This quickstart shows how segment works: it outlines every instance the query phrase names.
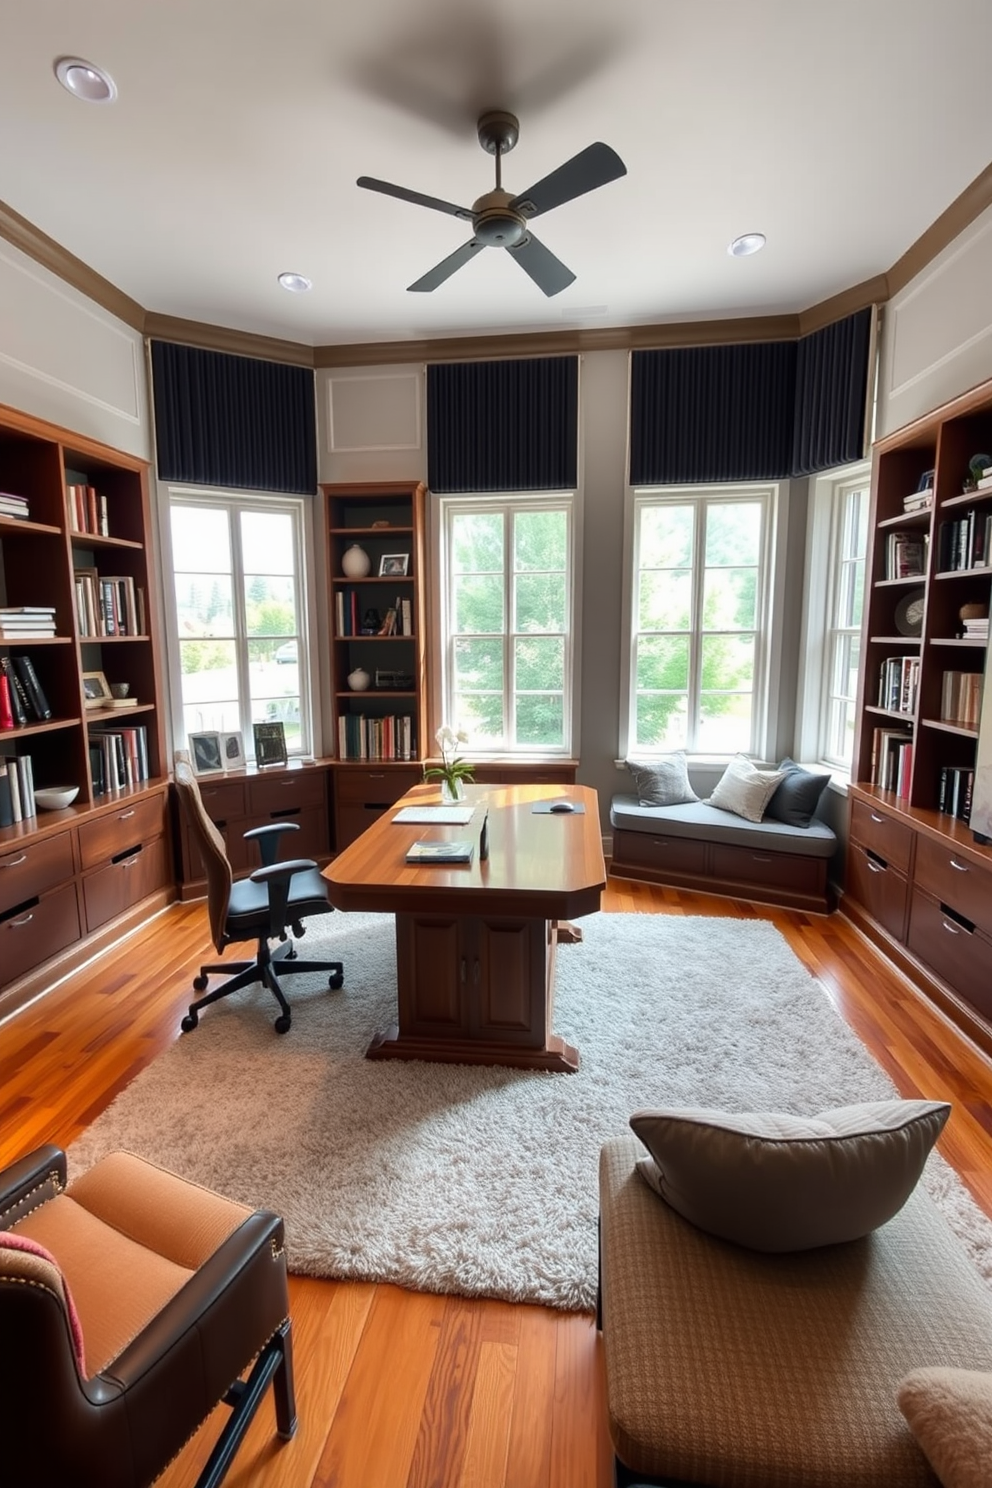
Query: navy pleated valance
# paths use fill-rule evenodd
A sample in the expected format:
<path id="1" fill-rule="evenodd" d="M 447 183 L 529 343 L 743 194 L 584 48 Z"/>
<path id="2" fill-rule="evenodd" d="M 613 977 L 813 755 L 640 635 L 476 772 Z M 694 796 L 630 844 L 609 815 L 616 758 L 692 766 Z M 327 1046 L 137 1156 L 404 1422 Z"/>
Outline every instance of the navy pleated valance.
<path id="1" fill-rule="evenodd" d="M 317 483 L 314 374 L 312 369 L 194 348 L 168 342 L 152 341 L 151 350 L 158 476 L 163 480 L 230 488 L 314 495 Z"/>
<path id="2" fill-rule="evenodd" d="M 428 485 L 436 493 L 506 491 L 569 490 L 577 486 L 578 396 L 578 360 L 576 356 L 482 362 L 430 364 L 427 374 Z"/>

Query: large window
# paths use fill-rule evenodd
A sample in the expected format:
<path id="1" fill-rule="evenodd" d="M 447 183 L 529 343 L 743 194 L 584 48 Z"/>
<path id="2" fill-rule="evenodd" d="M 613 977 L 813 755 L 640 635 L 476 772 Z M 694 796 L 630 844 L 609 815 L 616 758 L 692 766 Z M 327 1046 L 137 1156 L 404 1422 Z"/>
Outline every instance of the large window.
<path id="1" fill-rule="evenodd" d="M 444 721 L 468 733 L 467 752 L 568 754 L 572 745 L 572 682 L 575 599 L 574 568 L 574 497 L 440 497 L 441 637 L 441 684 L 438 704 Z"/>
<path id="2" fill-rule="evenodd" d="M 768 628 L 766 618 L 772 493 L 770 488 L 704 491 L 696 488 L 677 492 L 635 494 L 633 504 L 633 545 L 630 646 L 626 753 L 681 749 L 716 754 L 760 750 Z"/>
<path id="3" fill-rule="evenodd" d="M 252 723 L 282 720 L 290 753 L 310 750 L 310 728 L 305 679 L 305 609 L 302 580 L 302 503 L 291 499 L 206 495 L 172 492 L 170 502 L 171 547 L 173 564 L 177 655 L 181 697 L 181 723 L 183 734 L 216 730 L 243 733 L 247 754 L 253 753 Z"/>
<path id="4" fill-rule="evenodd" d="M 867 464 L 818 477 L 813 487 L 807 545 L 804 685 L 801 694 L 801 741 L 803 757 L 826 764 L 842 774 L 850 771 L 853 756 L 870 493 L 870 471 Z"/>

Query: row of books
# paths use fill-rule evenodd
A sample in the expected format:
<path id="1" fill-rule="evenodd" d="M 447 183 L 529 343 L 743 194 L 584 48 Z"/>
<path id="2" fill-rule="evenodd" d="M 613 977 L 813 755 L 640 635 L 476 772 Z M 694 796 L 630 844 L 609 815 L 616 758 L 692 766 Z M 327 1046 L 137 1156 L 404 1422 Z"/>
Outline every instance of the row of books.
<path id="1" fill-rule="evenodd" d="M 106 495 L 98 493 L 94 486 L 82 483 L 69 483 L 67 487 L 67 512 L 69 531 L 77 533 L 85 533 L 107 537 L 109 533 L 109 516 Z"/>
<path id="2" fill-rule="evenodd" d="M 928 535 L 901 531 L 893 531 L 887 535 L 885 561 L 886 579 L 900 579 L 910 577 L 922 577 L 927 571 Z"/>
<path id="3" fill-rule="evenodd" d="M 393 635 L 412 636 L 413 632 L 411 599 L 397 596 L 394 605 L 387 610 L 385 619 L 380 618 L 377 611 L 374 625 L 368 622 L 368 609 L 363 613 L 357 589 L 338 589 L 335 596 L 335 634 L 340 637 L 347 637 L 363 635 Z"/>
<path id="4" fill-rule="evenodd" d="M 15 639 L 25 639 L 32 640 L 52 637 L 56 634 L 55 611 L 54 606 L 7 606 L 0 608 L 0 641 Z"/>
<path id="5" fill-rule="evenodd" d="M 992 543 L 992 513 L 973 508 L 960 518 L 940 523 L 938 531 L 938 572 L 950 572 L 989 566 Z"/>
<path id="6" fill-rule="evenodd" d="M 913 754 L 913 736 L 904 730 L 877 728 L 873 731 L 871 769 L 871 782 L 881 788 L 893 791 L 899 796 L 909 799 Z"/>
<path id="7" fill-rule="evenodd" d="M 144 635 L 146 622 L 144 592 L 130 575 L 100 576 L 95 568 L 76 568 L 74 572 L 77 627 L 80 634 L 89 636 Z"/>
<path id="8" fill-rule="evenodd" d="M 52 710 L 42 689 L 31 659 L 28 655 L 8 656 L 0 657 L 0 728 L 22 727 L 32 722 L 42 722 L 52 717 Z"/>
<path id="9" fill-rule="evenodd" d="M 940 770 L 938 800 L 938 811 L 966 821 L 970 820 L 975 771 L 971 768 L 957 767 L 944 767 Z"/>
<path id="10" fill-rule="evenodd" d="M 31 757 L 27 755 L 14 756 L 0 756 L 0 827 L 10 826 L 36 815 L 33 771 Z"/>
<path id="11" fill-rule="evenodd" d="M 11 493 L 0 491 L 0 516 L 6 516 L 24 520 L 29 520 L 29 504 L 25 497 Z"/>
<path id="12" fill-rule="evenodd" d="M 112 730 L 91 729 L 89 735 L 89 755 L 94 794 L 103 794 L 108 791 L 138 784 L 149 779 L 149 761 L 146 729 L 143 725 Z"/>
<path id="13" fill-rule="evenodd" d="M 412 718 L 408 715 L 373 717 L 357 714 L 342 714 L 338 720 L 338 751 L 340 759 L 383 760 L 411 760 L 416 758 L 416 744 Z"/>
<path id="14" fill-rule="evenodd" d="M 980 673 L 952 670 L 943 672 L 940 721 L 953 723 L 970 728 L 977 728 L 980 715 L 982 690 L 982 677 Z"/>
<path id="15" fill-rule="evenodd" d="M 890 711 L 911 714 L 915 711 L 919 684 L 920 664 L 919 656 L 902 655 L 888 658 L 881 663 L 878 699 L 878 706 Z"/>

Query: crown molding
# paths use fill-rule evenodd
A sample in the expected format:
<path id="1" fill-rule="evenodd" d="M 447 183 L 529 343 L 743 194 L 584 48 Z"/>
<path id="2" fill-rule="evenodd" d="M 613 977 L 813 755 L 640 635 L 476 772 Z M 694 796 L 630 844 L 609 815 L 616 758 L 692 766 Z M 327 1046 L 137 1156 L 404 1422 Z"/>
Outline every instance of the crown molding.
<path id="1" fill-rule="evenodd" d="M 966 188 L 891 268 L 887 276 L 890 298 L 905 287 L 924 269 L 992 204 L 992 163 Z"/>
<path id="2" fill-rule="evenodd" d="M 205 349 L 308 367 L 315 365 L 313 348 L 287 340 L 248 333 L 208 323 L 203 323 L 148 311 L 144 318 L 145 338 L 163 340 Z"/>
<path id="3" fill-rule="evenodd" d="M 871 306 L 884 303 L 889 297 L 888 275 L 879 275 L 817 304 L 802 312 L 799 317 L 799 335 L 804 336 Z"/>
<path id="4" fill-rule="evenodd" d="M 144 328 L 145 311 L 140 305 L 65 249 L 5 203 L 0 200 L 0 236 L 38 263 L 138 332 Z"/>

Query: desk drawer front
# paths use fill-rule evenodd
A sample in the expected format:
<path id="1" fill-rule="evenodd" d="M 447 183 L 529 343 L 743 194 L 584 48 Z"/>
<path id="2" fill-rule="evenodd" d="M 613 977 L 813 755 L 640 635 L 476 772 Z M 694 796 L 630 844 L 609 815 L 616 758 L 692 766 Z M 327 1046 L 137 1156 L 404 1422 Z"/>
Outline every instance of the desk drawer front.
<path id="1" fill-rule="evenodd" d="M 967 860 L 954 849 L 921 836 L 917 846 L 914 882 L 938 900 L 943 902 L 974 923 L 986 933 L 992 936 L 992 872 Z M 989 967 L 989 979 L 992 984 L 992 966 Z"/>
<path id="2" fill-rule="evenodd" d="M 367 803 L 385 806 L 391 805 L 410 789 L 422 781 L 421 769 L 368 767 L 355 769 L 341 768 L 335 771 L 335 789 L 337 802 Z"/>
<path id="3" fill-rule="evenodd" d="M 202 801 L 211 819 L 215 821 L 242 818 L 246 813 L 246 797 L 244 780 L 213 782 L 201 779 L 198 783 Z"/>
<path id="4" fill-rule="evenodd" d="M 992 940 L 979 930 L 970 930 L 947 913 L 947 908 L 916 887 L 913 892 L 908 941 L 910 949 L 935 971 L 986 1018 L 992 1018 Z"/>
<path id="5" fill-rule="evenodd" d="M 914 833 L 908 825 L 861 801 L 854 801 L 852 805 L 851 826 L 851 837 L 871 849 L 888 864 L 904 872 L 909 871 Z"/>
<path id="6" fill-rule="evenodd" d="M 159 837 L 116 862 L 112 862 L 84 879 L 83 888 L 87 931 L 91 933 L 111 919 L 126 911 L 169 881 L 170 873 L 165 838 Z"/>
<path id="7" fill-rule="evenodd" d="M 325 771 L 311 768 L 267 777 L 251 778 L 248 783 L 249 813 L 254 820 L 272 817 L 277 820 L 279 815 L 292 809 L 323 808 L 325 803 Z"/>
<path id="8" fill-rule="evenodd" d="M 23 846 L 0 855 L 0 913 L 17 905 L 72 877 L 73 861 L 71 837 L 67 831 L 55 836 Z"/>
<path id="9" fill-rule="evenodd" d="M 847 892 L 865 908 L 871 916 L 899 941 L 904 941 L 908 903 L 908 884 L 905 875 L 857 842 L 852 841 L 849 846 L 847 870 Z"/>
<path id="10" fill-rule="evenodd" d="M 0 983 L 7 985 L 78 940 L 80 936 L 80 926 L 76 887 L 71 883 L 42 896 L 19 913 L 0 922 Z"/>
<path id="11" fill-rule="evenodd" d="M 161 835 L 166 829 L 166 798 L 164 794 L 123 804 L 118 810 L 84 824 L 78 829 L 82 864 L 84 870 L 105 862 L 127 848 Z"/>

